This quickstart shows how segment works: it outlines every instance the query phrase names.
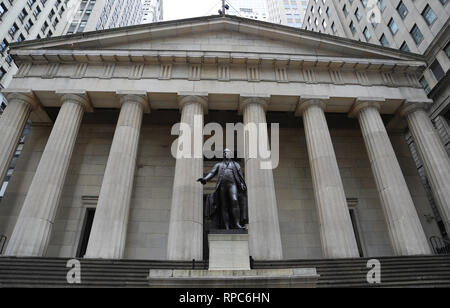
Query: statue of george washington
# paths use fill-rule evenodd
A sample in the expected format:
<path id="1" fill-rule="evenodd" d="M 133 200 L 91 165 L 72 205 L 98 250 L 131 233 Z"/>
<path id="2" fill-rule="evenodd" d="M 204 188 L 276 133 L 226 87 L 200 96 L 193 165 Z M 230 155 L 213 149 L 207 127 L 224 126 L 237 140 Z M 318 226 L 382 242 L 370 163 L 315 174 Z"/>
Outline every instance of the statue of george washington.
<path id="1" fill-rule="evenodd" d="M 207 197 L 206 203 L 205 216 L 212 217 L 216 212 L 220 213 L 221 223 L 220 228 L 228 230 L 231 229 L 244 229 L 244 225 L 248 223 L 247 189 L 244 178 L 241 172 L 239 164 L 231 159 L 231 151 L 225 148 L 223 161 L 216 164 L 208 175 L 203 178 L 196 179 L 204 185 L 217 174 L 218 178 L 216 185 L 215 191 Z"/>

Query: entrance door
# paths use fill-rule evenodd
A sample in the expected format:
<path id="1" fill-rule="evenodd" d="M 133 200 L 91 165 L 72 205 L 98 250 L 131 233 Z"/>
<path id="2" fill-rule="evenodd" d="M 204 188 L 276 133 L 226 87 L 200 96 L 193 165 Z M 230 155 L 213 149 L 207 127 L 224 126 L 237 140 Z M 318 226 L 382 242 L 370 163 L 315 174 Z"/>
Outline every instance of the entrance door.
<path id="1" fill-rule="evenodd" d="M 94 217 L 95 213 L 95 208 L 86 208 L 86 211 L 81 235 L 76 256 L 80 258 L 84 257 L 87 247 L 90 234 Z"/>
<path id="2" fill-rule="evenodd" d="M 361 240 L 361 236 L 359 230 L 358 222 L 355 210 L 354 208 L 349 208 L 350 217 L 351 219 L 352 225 L 354 232 L 357 244 L 359 254 L 360 258 L 364 256 L 364 252 L 362 246 Z"/>

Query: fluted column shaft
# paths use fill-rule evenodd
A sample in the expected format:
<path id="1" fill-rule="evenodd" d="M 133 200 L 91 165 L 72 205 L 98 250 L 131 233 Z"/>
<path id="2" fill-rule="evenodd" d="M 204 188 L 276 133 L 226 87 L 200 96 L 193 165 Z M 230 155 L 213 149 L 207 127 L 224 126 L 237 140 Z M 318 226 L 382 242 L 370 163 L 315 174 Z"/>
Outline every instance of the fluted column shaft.
<path id="1" fill-rule="evenodd" d="M 323 109 L 323 102 L 319 100 L 304 101 L 300 106 L 302 112 L 312 178 L 319 221 L 322 247 L 324 257 L 329 258 L 342 258 L 359 257 L 358 249 L 341 178 L 336 158 Z"/>
<path id="2" fill-rule="evenodd" d="M 180 103 L 181 113 L 181 124 L 189 126 L 191 133 L 190 138 L 192 147 L 188 148 L 185 143 L 180 150 L 182 157 L 176 159 L 169 230 L 168 239 L 167 256 L 169 260 L 190 260 L 195 259 L 200 261 L 203 257 L 203 187 L 196 179 L 203 177 L 203 158 L 202 153 L 203 137 L 202 133 L 204 109 L 207 102 L 202 97 L 192 96 L 188 96 L 181 99 Z"/>
<path id="3" fill-rule="evenodd" d="M 425 110 L 420 108 L 416 108 L 408 112 L 405 112 L 408 125 L 417 146 L 419 154 L 422 160 L 434 197 L 439 209 L 440 214 L 444 222 L 447 233 L 450 234 L 450 159 L 444 147 Z"/>
<path id="4" fill-rule="evenodd" d="M 272 169 L 262 169 L 260 164 L 264 161 L 260 158 L 259 150 L 256 157 L 249 157 L 249 144 L 255 142 L 248 139 L 250 136 L 246 131 L 245 138 L 245 175 L 247 187 L 249 224 L 248 228 L 249 236 L 249 250 L 252 257 L 257 260 L 267 260 L 282 259 L 282 248 L 279 224 L 277 204 Z M 267 125 L 266 117 L 264 107 L 264 102 L 257 99 L 250 99 L 244 102 L 243 109 L 243 114 L 244 124 L 246 127 L 253 124 L 257 124 L 259 137 L 258 142 L 268 142 Z M 259 129 L 259 124 L 263 124 L 263 129 Z"/>
<path id="5" fill-rule="evenodd" d="M 130 204 L 135 172 L 141 125 L 146 100 L 139 96 L 129 95 L 121 98 L 122 105 L 118 121 L 108 159 L 97 205 L 93 223 L 85 256 L 87 258 L 98 258 L 119 259 L 123 257 L 126 237 Z"/>
<path id="6" fill-rule="evenodd" d="M 31 96 L 22 94 L 12 94 L 7 96 L 8 104 L 0 119 L 0 133 L 1 131 L 0 140 L 0 183 L 3 182 L 10 165 L 11 160 L 13 156 L 27 120 L 31 112 L 34 100 Z"/>
<path id="7" fill-rule="evenodd" d="M 77 95 L 66 95 L 62 97 L 62 105 L 34 176 L 7 247 L 5 255 L 28 256 L 43 256 L 46 251 L 64 183 L 78 132 L 84 111 L 84 106 L 87 102 L 85 99 Z"/>
<path id="8" fill-rule="evenodd" d="M 411 196 L 386 130 L 378 109 L 378 105 L 373 103 L 357 103 L 355 110 L 359 121 L 371 165 L 377 188 L 380 201 L 382 206 L 394 252 L 397 255 L 411 255 L 430 254 L 431 252 Z"/>

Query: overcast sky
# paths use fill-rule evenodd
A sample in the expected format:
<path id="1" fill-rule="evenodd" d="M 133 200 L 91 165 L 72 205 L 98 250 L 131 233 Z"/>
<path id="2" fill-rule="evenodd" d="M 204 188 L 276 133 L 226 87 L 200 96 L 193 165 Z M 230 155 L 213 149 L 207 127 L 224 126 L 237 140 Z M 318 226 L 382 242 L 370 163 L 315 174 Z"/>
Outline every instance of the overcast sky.
<path id="1" fill-rule="evenodd" d="M 169 20 L 187 18 L 201 16 L 213 15 L 217 15 L 221 4 L 221 0 L 163 0 L 163 10 L 164 20 Z"/>

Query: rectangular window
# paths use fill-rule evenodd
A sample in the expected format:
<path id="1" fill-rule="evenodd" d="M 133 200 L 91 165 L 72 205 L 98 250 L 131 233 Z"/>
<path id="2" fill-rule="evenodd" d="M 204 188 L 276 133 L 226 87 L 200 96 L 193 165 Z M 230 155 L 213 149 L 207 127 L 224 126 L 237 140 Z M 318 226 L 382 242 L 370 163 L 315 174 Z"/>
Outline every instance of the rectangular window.
<path id="1" fill-rule="evenodd" d="M 423 76 L 419 81 L 426 93 L 427 94 L 429 94 L 431 90 L 427 82 Z"/>
<path id="2" fill-rule="evenodd" d="M 350 29 L 353 35 L 356 31 L 356 29 L 352 20 L 349 26 Z"/>
<path id="3" fill-rule="evenodd" d="M 362 16 L 359 10 L 359 8 L 356 8 L 355 13 L 355 15 L 358 21 L 360 21 Z"/>
<path id="4" fill-rule="evenodd" d="M 389 43 L 384 34 L 383 33 L 380 39 L 380 42 L 382 46 L 389 47 Z"/>
<path id="5" fill-rule="evenodd" d="M 385 12 L 384 11 L 386 7 L 385 1 L 383 0 L 378 0 L 378 6 L 381 12 Z"/>
<path id="6" fill-rule="evenodd" d="M 337 29 L 335 23 L 333 22 L 331 26 L 331 28 L 334 34 L 335 32 L 336 34 Z"/>
<path id="7" fill-rule="evenodd" d="M 0 69 L 0 81 L 6 73 L 6 71 L 2 66 Z"/>
<path id="8" fill-rule="evenodd" d="M 33 23 L 31 19 L 29 19 L 25 25 L 25 28 L 28 32 L 30 29 L 33 25 Z"/>
<path id="9" fill-rule="evenodd" d="M 403 19 L 407 16 L 408 12 L 408 11 L 405 5 L 401 0 L 397 7 L 397 10 L 401 18 Z"/>
<path id="10" fill-rule="evenodd" d="M 430 69 L 433 75 L 437 81 L 441 80 L 444 76 L 445 74 L 440 64 L 437 59 L 430 65 Z"/>
<path id="11" fill-rule="evenodd" d="M 403 42 L 403 43 L 400 48 L 400 50 L 408 52 L 410 52 L 410 50 L 406 42 Z"/>
<path id="12" fill-rule="evenodd" d="M 368 3 L 368 0 L 361 0 L 361 2 L 364 8 L 365 7 L 366 7 Z"/>
<path id="13" fill-rule="evenodd" d="M 441 4 L 444 5 L 447 3 L 447 0 L 440 0 Z"/>
<path id="14" fill-rule="evenodd" d="M 0 44 L 0 52 L 4 52 L 2 51 L 6 50 L 6 49 L 8 45 L 8 43 L 5 38 Z"/>
<path id="15" fill-rule="evenodd" d="M 445 46 L 444 51 L 449 59 L 450 59 L 450 43 L 449 43 Z"/>
<path id="16" fill-rule="evenodd" d="M 13 37 L 16 32 L 17 32 L 18 28 L 17 24 L 15 22 L 11 27 L 8 32 L 9 32 L 9 34 Z"/>
<path id="17" fill-rule="evenodd" d="M 23 23 L 23 21 L 26 17 L 28 14 L 27 10 L 24 8 L 19 14 L 19 18 Z"/>
<path id="18" fill-rule="evenodd" d="M 23 35 L 24 34 L 20 34 L 17 40 L 17 42 L 20 42 L 26 39 L 24 37 Z"/>
<path id="19" fill-rule="evenodd" d="M 45 21 L 41 28 L 42 33 L 46 32 L 45 31 L 48 27 L 48 23 L 46 22 Z"/>
<path id="20" fill-rule="evenodd" d="M 38 6 L 33 10 L 33 14 L 36 18 L 41 12 L 41 10 L 39 6 Z"/>
<path id="21" fill-rule="evenodd" d="M 345 17 L 349 16 L 348 15 L 348 11 L 346 5 L 344 5 L 343 10 Z"/>
<path id="22" fill-rule="evenodd" d="M 391 18 L 388 24 L 388 28 L 389 27 L 392 34 L 394 35 L 396 34 L 398 30 L 398 26 L 397 25 L 393 19 L 394 18 Z"/>
<path id="23" fill-rule="evenodd" d="M 8 11 L 6 7 L 2 2 L 0 5 L 0 17 L 1 17 Z"/>
<path id="24" fill-rule="evenodd" d="M 427 4 L 422 13 L 422 15 L 425 20 L 429 26 L 433 24 L 433 23 L 436 19 L 437 18 L 434 12 L 428 4 Z"/>
<path id="25" fill-rule="evenodd" d="M 369 41 L 371 37 L 370 31 L 369 31 L 367 27 L 365 27 L 365 30 L 364 28 L 363 33 L 366 39 L 366 41 Z"/>
<path id="26" fill-rule="evenodd" d="M 423 39 L 423 36 L 420 30 L 419 29 L 415 23 L 410 32 L 410 33 L 414 40 L 417 45 L 419 45 Z"/>

